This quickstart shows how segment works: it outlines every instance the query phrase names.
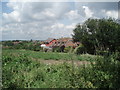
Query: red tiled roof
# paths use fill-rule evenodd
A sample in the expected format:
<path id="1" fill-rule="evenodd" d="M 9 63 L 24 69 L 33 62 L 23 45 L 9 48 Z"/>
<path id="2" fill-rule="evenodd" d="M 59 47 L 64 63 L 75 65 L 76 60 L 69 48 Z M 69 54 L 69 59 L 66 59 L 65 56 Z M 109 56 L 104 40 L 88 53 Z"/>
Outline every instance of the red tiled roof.
<path id="1" fill-rule="evenodd" d="M 68 46 L 75 47 L 79 45 L 76 45 L 81 43 L 74 43 L 72 38 L 62 38 L 55 40 L 57 39 L 48 38 L 50 39 L 48 39 L 45 41 L 49 43 L 45 45 L 49 47 L 60 46 L 65 45 L 65 47 L 70 47 Z"/>
<path id="2" fill-rule="evenodd" d="M 52 41 L 53 40 L 55 39 L 53 38 L 47 38 L 49 39 L 45 40 L 45 42 L 49 42 L 48 43 Z"/>
<path id="3" fill-rule="evenodd" d="M 56 40 L 55 39 L 51 41 L 47 44 L 45 45 L 48 46 L 52 46 L 54 42 L 55 44 Z"/>

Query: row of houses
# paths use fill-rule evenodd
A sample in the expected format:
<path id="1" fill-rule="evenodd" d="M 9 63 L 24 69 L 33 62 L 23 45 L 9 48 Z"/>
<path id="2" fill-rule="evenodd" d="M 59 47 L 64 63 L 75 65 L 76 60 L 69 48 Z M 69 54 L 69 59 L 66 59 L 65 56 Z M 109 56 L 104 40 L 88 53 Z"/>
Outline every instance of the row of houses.
<path id="1" fill-rule="evenodd" d="M 49 38 L 42 43 L 44 44 L 41 44 L 41 47 L 51 48 L 64 46 L 66 47 L 70 47 L 77 48 L 75 47 L 79 46 L 80 42 L 73 42 L 73 39 L 71 38 L 61 38 L 57 39 L 51 38 Z"/>

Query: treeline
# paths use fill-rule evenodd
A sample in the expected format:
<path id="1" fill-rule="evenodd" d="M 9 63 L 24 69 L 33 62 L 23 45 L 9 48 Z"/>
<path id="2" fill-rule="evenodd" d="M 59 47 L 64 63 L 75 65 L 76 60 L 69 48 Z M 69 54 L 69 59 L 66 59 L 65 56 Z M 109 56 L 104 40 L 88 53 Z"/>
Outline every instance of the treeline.
<path id="1" fill-rule="evenodd" d="M 75 26 L 77 27 L 73 30 L 74 34 L 72 35 L 75 42 L 79 41 L 80 42 L 82 43 L 81 47 L 80 45 L 77 51 L 78 54 L 82 53 L 97 54 L 111 53 L 114 52 L 120 52 L 120 24 L 114 19 L 108 18 L 110 19 L 90 19 L 86 20 L 82 25 L 79 24 Z"/>
<path id="2" fill-rule="evenodd" d="M 63 52 L 67 53 L 70 52 L 72 47 L 68 46 L 70 47 L 65 47 L 63 51 L 61 49 L 61 47 L 57 46 L 59 47 L 55 47 L 49 50 L 50 49 L 44 49 L 39 45 L 42 45 L 40 44 L 44 42 L 40 41 L 31 41 L 33 40 L 27 41 L 14 40 L 12 41 L 2 41 L 2 48 L 7 49 L 22 49 L 35 51 L 39 51 L 48 52 L 46 51 L 50 52 L 48 51 L 54 52 Z M 72 50 L 73 52 L 73 49 Z"/>
<path id="3" fill-rule="evenodd" d="M 5 48 L 8 49 L 23 49 L 36 51 L 40 51 L 41 49 L 40 45 L 40 41 L 34 41 L 36 42 L 30 41 L 24 41 L 14 40 L 16 41 L 12 40 L 14 41 L 2 41 L 2 46 L 5 50 Z"/>

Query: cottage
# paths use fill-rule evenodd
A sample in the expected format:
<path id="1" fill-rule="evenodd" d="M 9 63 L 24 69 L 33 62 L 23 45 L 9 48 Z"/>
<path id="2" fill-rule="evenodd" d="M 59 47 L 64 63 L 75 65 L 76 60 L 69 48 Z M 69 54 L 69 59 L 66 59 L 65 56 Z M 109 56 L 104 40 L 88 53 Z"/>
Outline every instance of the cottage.
<path id="1" fill-rule="evenodd" d="M 55 44 L 52 46 L 60 46 L 64 45 L 66 47 L 77 47 L 79 45 L 76 43 L 74 43 L 72 38 L 61 38 L 57 40 L 56 40 Z"/>
<path id="2" fill-rule="evenodd" d="M 44 45 L 43 43 L 41 47 L 45 48 L 50 49 L 58 47 L 63 48 L 60 50 L 64 51 L 62 50 L 66 47 L 71 47 L 75 48 L 81 43 L 76 42 L 78 43 L 74 43 L 72 38 L 62 38 L 56 39 L 52 38 L 48 38 L 48 39 L 44 41 Z"/>
<path id="3" fill-rule="evenodd" d="M 58 40 L 54 39 L 52 40 L 48 43 L 45 45 L 52 48 L 55 43 L 55 42 Z"/>
<path id="4" fill-rule="evenodd" d="M 50 50 L 51 51 L 52 50 L 52 46 L 55 41 L 56 43 L 56 39 L 51 38 L 47 38 L 49 39 L 45 40 L 43 44 L 41 44 L 41 48 L 42 47 L 44 51 L 46 51 Z"/>

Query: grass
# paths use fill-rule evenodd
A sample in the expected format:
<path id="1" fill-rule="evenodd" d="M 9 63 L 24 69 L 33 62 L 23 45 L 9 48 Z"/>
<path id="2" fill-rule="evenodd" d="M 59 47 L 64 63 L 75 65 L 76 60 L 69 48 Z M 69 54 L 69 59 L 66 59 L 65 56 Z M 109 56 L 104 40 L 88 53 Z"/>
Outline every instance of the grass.
<path id="1" fill-rule="evenodd" d="M 19 55 L 17 58 L 15 55 L 8 53 L 10 54 L 5 55 L 4 54 L 2 58 L 3 62 L 3 79 L 2 77 L 3 83 L 3 87 L 6 88 L 23 88 L 21 87 L 28 88 L 47 88 L 66 87 L 70 87 L 71 80 L 69 83 L 69 79 L 70 79 L 68 72 L 67 74 L 66 71 L 73 72 L 71 71 L 72 66 L 69 65 L 64 63 L 65 64 L 59 65 L 48 65 L 37 63 L 37 62 L 30 59 L 25 55 Z"/>
<path id="2" fill-rule="evenodd" d="M 78 56 L 85 60 L 87 60 L 85 59 L 92 60 L 89 58 L 93 58 L 96 60 L 96 64 L 86 67 L 82 66 L 83 67 L 75 67 L 73 68 L 71 64 L 65 63 L 57 65 L 49 65 L 43 64 L 33 60 L 29 57 L 32 56 L 33 58 L 33 56 L 39 58 L 41 58 L 37 56 L 45 54 L 45 56 L 54 55 L 62 55 L 65 56 L 60 58 L 64 59 L 63 58 L 68 54 L 58 53 L 47 53 L 29 51 L 21 50 L 3 50 L 2 61 L 2 82 L 3 88 L 15 89 L 16 88 L 118 88 L 119 90 L 120 86 L 119 84 L 120 82 L 120 78 L 119 80 L 120 74 L 120 63 L 117 59 L 116 56 L 112 56 L 99 58 L 89 55 L 84 55 Z"/>
<path id="3" fill-rule="evenodd" d="M 48 52 L 39 52 L 27 50 L 3 50 L 4 55 L 5 54 L 9 54 L 10 53 L 16 55 L 16 56 L 24 54 L 25 55 L 31 58 L 37 59 L 50 60 L 73 60 L 88 61 L 95 61 L 95 60 L 97 57 L 98 56 L 86 54 L 82 55 L 71 54 L 67 53 L 62 53 Z"/>

